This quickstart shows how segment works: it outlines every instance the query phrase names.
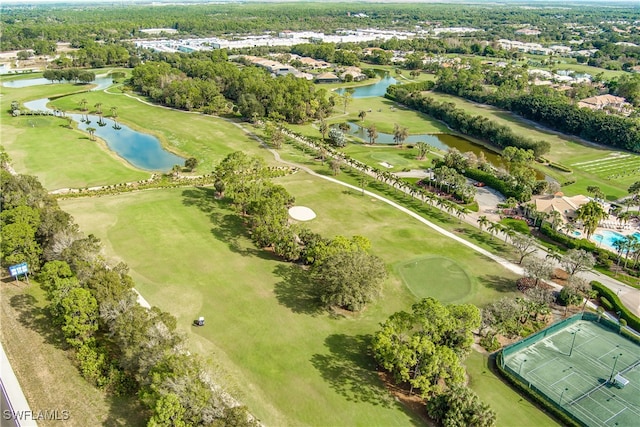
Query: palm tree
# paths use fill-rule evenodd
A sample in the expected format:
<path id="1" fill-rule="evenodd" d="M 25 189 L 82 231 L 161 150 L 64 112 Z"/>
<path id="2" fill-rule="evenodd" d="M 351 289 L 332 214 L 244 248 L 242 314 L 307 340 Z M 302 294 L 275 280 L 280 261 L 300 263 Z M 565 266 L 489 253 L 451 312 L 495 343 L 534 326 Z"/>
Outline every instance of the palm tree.
<path id="1" fill-rule="evenodd" d="M 114 106 L 113 106 L 109 109 L 111 110 L 111 114 L 114 119 L 118 117 L 117 113 L 118 107 Z"/>
<path id="2" fill-rule="evenodd" d="M 352 94 L 348 91 L 346 91 L 340 96 L 343 103 L 344 108 L 344 112 L 346 115 L 346 110 L 348 105 L 352 100 Z"/>
<path id="3" fill-rule="evenodd" d="M 99 102 L 94 105 L 94 106 L 96 109 L 96 114 L 102 115 L 102 104 L 103 103 Z"/>
<path id="4" fill-rule="evenodd" d="M 338 158 L 334 158 L 330 160 L 330 164 L 331 170 L 332 170 L 334 175 L 336 175 L 340 172 L 342 160 Z"/>
<path id="5" fill-rule="evenodd" d="M 88 102 L 86 98 L 83 98 L 80 102 L 81 107 L 81 111 L 87 111 L 87 106 Z"/>
<path id="6" fill-rule="evenodd" d="M 365 118 L 367 113 L 365 112 L 367 111 L 361 110 L 360 109 L 358 116 L 361 122 L 364 121 Z"/>
<path id="7" fill-rule="evenodd" d="M 424 160 L 427 154 L 430 150 L 430 145 L 425 142 L 419 142 L 416 144 L 416 148 L 417 148 L 419 153 L 418 158 L 418 160 Z"/>
<path id="8" fill-rule="evenodd" d="M 552 259 L 558 262 L 562 259 L 562 256 L 560 252 L 556 249 L 552 249 L 554 248 L 550 249 L 545 257 L 545 259 Z"/>
<path id="9" fill-rule="evenodd" d="M 371 144 L 375 144 L 376 139 L 378 138 L 378 133 L 375 124 L 371 124 L 367 129 L 367 133 Z"/>
<path id="10" fill-rule="evenodd" d="M 89 127 L 86 129 L 90 136 L 91 141 L 92 140 L 95 140 L 94 134 L 95 134 L 96 129 L 92 127 Z"/>
<path id="11" fill-rule="evenodd" d="M 323 142 L 326 138 L 326 135 L 329 129 L 329 127 L 327 123 L 323 120 L 322 120 L 319 125 L 319 130 L 322 136 L 322 137 Z"/>
<path id="12" fill-rule="evenodd" d="M 547 219 L 551 224 L 554 231 L 558 231 L 557 230 L 561 223 L 562 225 L 562 216 L 560 212 L 555 210 L 552 210 L 549 214 Z"/>
<path id="13" fill-rule="evenodd" d="M 577 230 L 575 223 L 570 221 L 570 222 L 565 223 L 562 228 L 565 232 L 566 234 L 571 235 Z"/>
<path id="14" fill-rule="evenodd" d="M 402 127 L 397 124 L 394 124 L 394 142 L 398 145 L 402 146 L 403 142 L 406 140 L 409 135 L 408 129 L 406 127 Z"/>
<path id="15" fill-rule="evenodd" d="M 490 233 L 492 237 L 491 238 L 493 241 L 493 236 L 501 231 L 502 231 L 502 225 L 498 223 L 494 223 L 492 222 L 488 227 L 487 229 Z"/>
<path id="16" fill-rule="evenodd" d="M 489 226 L 490 222 L 491 223 L 485 215 L 482 215 L 477 219 L 478 225 L 481 231 L 483 231 L 483 228 Z"/>
<path id="17" fill-rule="evenodd" d="M 358 178 L 358 182 L 361 188 L 362 192 L 362 196 L 364 196 L 365 188 L 368 182 L 368 180 L 365 176 L 361 176 Z"/>
<path id="18" fill-rule="evenodd" d="M 456 211 L 455 213 L 457 217 L 458 215 L 459 223 L 461 223 L 462 216 L 463 217 L 470 212 L 468 209 L 463 206 L 455 205 L 456 207 Z"/>
<path id="19" fill-rule="evenodd" d="M 595 201 L 589 201 L 589 202 L 579 207 L 576 211 L 577 218 L 582 221 L 584 229 L 585 230 L 587 239 L 591 236 L 597 227 L 600 221 L 608 217 L 608 215 L 599 203 Z"/>
<path id="20" fill-rule="evenodd" d="M 516 234 L 515 230 L 511 227 L 509 226 L 505 226 L 507 227 L 503 227 L 502 230 L 504 234 L 504 238 L 505 244 L 509 238 L 511 238 L 516 235 Z"/>

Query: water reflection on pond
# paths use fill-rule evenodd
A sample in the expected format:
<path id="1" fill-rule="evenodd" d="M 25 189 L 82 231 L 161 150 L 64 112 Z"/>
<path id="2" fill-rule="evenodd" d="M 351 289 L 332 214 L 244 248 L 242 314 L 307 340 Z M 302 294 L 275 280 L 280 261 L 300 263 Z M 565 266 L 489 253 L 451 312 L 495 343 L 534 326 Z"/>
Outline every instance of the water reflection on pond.
<path id="1" fill-rule="evenodd" d="M 498 154 L 457 135 L 445 134 L 415 134 L 409 136 L 404 142 L 404 144 L 415 144 L 419 142 L 425 142 L 433 147 L 446 152 L 450 148 L 457 148 L 461 153 L 472 152 L 478 157 L 482 151 L 486 160 L 495 166 L 502 168 L 503 164 Z M 349 134 L 353 135 L 368 143 L 369 139 L 366 128 L 361 127 L 356 124 L 349 122 L 350 128 Z M 378 137 L 375 144 L 380 144 L 391 145 L 396 143 L 392 134 L 383 133 L 378 131 Z"/>
<path id="2" fill-rule="evenodd" d="M 52 84 L 58 84 L 51 82 L 53 81 L 43 78 L 32 78 L 30 79 L 20 79 L 4 81 L 2 82 L 2 86 L 10 88 L 21 88 L 39 85 Z M 86 84 L 78 84 L 79 86 L 98 85 L 90 90 L 97 90 L 101 90 L 105 89 L 113 84 L 113 80 L 111 76 L 102 76 L 98 77 L 92 82 Z"/>
<path id="3" fill-rule="evenodd" d="M 379 81 L 373 84 L 351 88 L 344 88 L 336 89 L 335 92 L 341 95 L 348 91 L 352 92 L 352 97 L 354 98 L 381 97 L 385 95 L 386 91 L 389 86 L 397 83 L 396 79 L 392 77 L 388 74 L 383 75 Z"/>
<path id="4" fill-rule="evenodd" d="M 105 141 L 110 149 L 137 168 L 152 171 L 169 172 L 175 164 L 184 165 L 184 159 L 164 149 L 158 139 L 154 136 L 136 131 L 122 124 L 117 125 L 112 118 L 103 118 L 104 126 L 98 125 L 100 117 L 96 115 L 72 114 L 65 114 L 78 123 L 78 129 L 85 131 L 90 127 L 95 129 L 94 134 Z M 23 103 L 27 109 L 35 111 L 54 111 L 47 107 L 48 98 Z M 88 118 L 90 123 L 83 122 L 83 118 Z"/>

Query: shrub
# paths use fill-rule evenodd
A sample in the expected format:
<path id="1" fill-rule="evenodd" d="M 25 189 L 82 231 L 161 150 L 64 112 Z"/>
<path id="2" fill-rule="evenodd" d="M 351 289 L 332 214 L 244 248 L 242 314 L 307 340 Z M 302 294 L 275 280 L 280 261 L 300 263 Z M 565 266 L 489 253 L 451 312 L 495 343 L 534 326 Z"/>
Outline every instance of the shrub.
<path id="1" fill-rule="evenodd" d="M 488 351 L 492 352 L 499 349 L 501 346 L 496 336 L 492 334 L 483 337 L 479 340 L 479 344 Z"/>
<path id="2" fill-rule="evenodd" d="M 640 319 L 625 306 L 621 302 L 615 292 L 608 288 L 598 281 L 592 281 L 591 284 L 592 288 L 601 296 L 601 300 L 606 299 L 613 306 L 612 310 L 620 311 L 620 318 L 625 320 L 630 328 L 634 329 L 636 331 L 640 331 Z"/>
<path id="3" fill-rule="evenodd" d="M 601 297 L 600 300 L 601 303 L 604 308 L 608 311 L 612 311 L 613 309 L 613 304 L 605 297 Z"/>
<path id="4" fill-rule="evenodd" d="M 571 173 L 572 171 L 570 168 L 559 163 L 551 162 L 550 161 L 549 166 L 559 170 L 565 172 Z"/>

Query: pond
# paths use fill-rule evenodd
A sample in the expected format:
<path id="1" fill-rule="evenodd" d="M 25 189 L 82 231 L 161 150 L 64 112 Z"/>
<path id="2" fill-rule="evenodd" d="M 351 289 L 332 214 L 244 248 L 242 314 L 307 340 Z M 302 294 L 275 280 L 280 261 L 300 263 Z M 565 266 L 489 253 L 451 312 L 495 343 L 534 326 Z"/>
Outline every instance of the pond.
<path id="1" fill-rule="evenodd" d="M 95 128 L 95 135 L 105 141 L 110 149 L 134 166 L 141 169 L 150 171 L 169 172 L 175 164 L 184 165 L 184 159 L 164 149 L 156 137 L 136 131 L 122 124 L 118 124 L 121 129 L 114 129 L 115 121 L 110 118 L 103 118 L 104 126 L 97 125 L 100 117 L 96 115 L 65 114 L 78 123 L 78 128 L 86 132 L 89 127 Z M 48 98 L 23 103 L 26 108 L 33 111 L 54 111 L 47 107 Z M 88 117 L 90 123 L 82 122 L 83 117 Z"/>
<path id="2" fill-rule="evenodd" d="M 352 97 L 355 98 L 381 97 L 385 95 L 386 91 L 389 86 L 397 83 L 397 80 L 387 73 L 382 75 L 381 74 L 381 79 L 377 82 L 373 84 L 352 88 L 341 88 L 336 90 L 335 92 L 341 95 L 344 94 L 347 90 L 352 91 Z"/>
<path id="3" fill-rule="evenodd" d="M 43 78 L 32 78 L 30 79 L 22 79 L 3 81 L 2 86 L 10 88 L 22 88 L 32 86 L 50 84 L 54 84 L 50 80 Z M 112 77 L 110 76 L 102 76 L 98 77 L 92 82 L 89 84 L 95 84 L 98 86 L 90 90 L 103 90 L 112 85 L 113 81 Z M 80 86 L 86 86 L 83 84 L 77 84 Z"/>
<path id="4" fill-rule="evenodd" d="M 419 142 L 424 142 L 438 149 L 446 152 L 449 148 L 457 148 L 461 153 L 472 152 L 478 157 L 482 151 L 486 160 L 495 166 L 502 168 L 503 164 L 498 154 L 457 135 L 445 134 L 415 134 L 409 136 L 404 142 L 404 144 L 415 144 Z M 366 128 L 362 127 L 349 121 L 350 129 L 349 134 L 353 135 L 368 143 L 369 141 Z M 395 144 L 394 135 L 378 132 L 378 137 L 375 144 L 384 144 L 386 145 Z"/>

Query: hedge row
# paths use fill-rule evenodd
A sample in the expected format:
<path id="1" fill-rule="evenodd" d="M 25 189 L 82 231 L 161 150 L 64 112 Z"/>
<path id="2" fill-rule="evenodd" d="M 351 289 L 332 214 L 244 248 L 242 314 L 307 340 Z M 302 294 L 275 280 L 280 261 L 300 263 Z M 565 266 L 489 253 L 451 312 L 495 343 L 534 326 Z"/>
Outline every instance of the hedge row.
<path id="1" fill-rule="evenodd" d="M 622 303 L 614 291 L 608 288 L 598 281 L 592 281 L 591 284 L 592 288 L 597 291 L 602 300 L 607 300 L 613 305 L 612 310 L 620 313 L 620 317 L 626 320 L 628 326 L 636 331 L 640 331 L 640 319 L 625 306 Z"/>
<path id="2" fill-rule="evenodd" d="M 550 166 L 564 172 L 570 172 L 568 173 L 574 172 L 570 168 L 559 163 L 551 162 L 550 161 L 549 166 Z"/>
<path id="3" fill-rule="evenodd" d="M 486 185 L 494 189 L 502 194 L 506 197 L 513 197 L 519 200 L 520 194 L 512 187 L 492 174 L 478 169 L 473 168 L 469 168 L 464 170 L 464 175 L 469 178 L 485 183 Z"/>
<path id="4" fill-rule="evenodd" d="M 502 376 L 508 382 L 521 393 L 526 395 L 532 399 L 536 405 L 542 407 L 547 412 L 557 419 L 563 425 L 571 427 L 579 427 L 582 425 L 556 406 L 549 402 L 548 398 L 529 387 L 504 369 L 502 366 L 502 361 L 503 355 L 501 349 L 496 356 L 496 367 L 498 371 Z"/>
<path id="5" fill-rule="evenodd" d="M 599 257 L 605 256 L 608 257 L 607 251 L 601 250 L 597 247 L 595 243 L 583 238 L 581 239 L 576 239 L 553 229 L 549 223 L 545 222 L 540 228 L 540 232 L 556 242 L 561 244 L 570 249 L 582 249 L 595 254 Z"/>

